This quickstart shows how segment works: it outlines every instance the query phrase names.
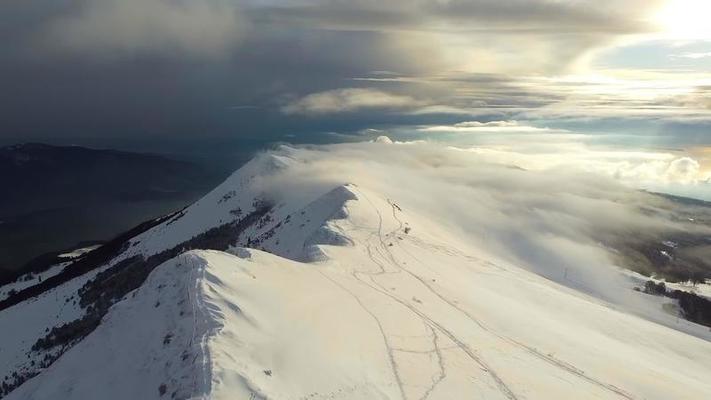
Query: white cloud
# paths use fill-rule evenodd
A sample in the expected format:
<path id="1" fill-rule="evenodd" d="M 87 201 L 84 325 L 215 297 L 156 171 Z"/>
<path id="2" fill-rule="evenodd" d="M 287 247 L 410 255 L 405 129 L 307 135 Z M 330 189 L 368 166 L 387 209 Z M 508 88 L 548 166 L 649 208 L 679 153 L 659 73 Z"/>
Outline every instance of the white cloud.
<path id="1" fill-rule="evenodd" d="M 450 126 L 443 125 L 422 127 L 419 131 L 426 132 L 445 132 L 468 133 L 481 133 L 510 132 L 554 132 L 557 131 L 548 128 L 540 128 L 528 125 L 523 125 L 516 121 L 492 121 L 488 122 L 470 121 L 458 123 Z M 556 130 L 559 132 L 566 132 L 562 130 Z"/>
<path id="2" fill-rule="evenodd" d="M 374 89 L 349 88 L 345 88 L 310 94 L 294 101 L 283 107 L 282 111 L 287 114 L 325 114 L 351 112 L 366 109 L 407 109 L 421 106 L 425 103 L 409 96 L 396 94 Z"/>
<path id="3" fill-rule="evenodd" d="M 483 161 L 535 171 L 569 170 L 609 177 L 629 187 L 702 199 L 711 201 L 710 160 L 703 151 L 644 148 L 619 145 L 619 136 L 609 134 L 584 133 L 560 129 L 540 128 L 515 120 L 486 121 L 470 121 L 449 125 L 391 129 L 390 133 L 400 140 L 425 139 L 442 143 L 457 151 L 477 154 Z"/>
<path id="4" fill-rule="evenodd" d="M 393 144 L 393 141 L 387 136 L 378 136 L 374 141 L 375 143 L 388 144 Z"/>
<path id="5" fill-rule="evenodd" d="M 685 183 L 697 183 L 701 178 L 700 166 L 699 162 L 689 157 L 682 157 L 674 160 L 670 163 L 666 171 L 666 175 L 670 180 Z"/>
<path id="6" fill-rule="evenodd" d="M 711 58 L 711 52 L 697 52 L 695 53 L 686 53 L 674 55 L 670 56 L 673 58 L 681 58 L 696 59 Z"/>
<path id="7" fill-rule="evenodd" d="M 477 154 L 484 160 L 498 164 L 514 166 L 533 171 L 572 170 L 610 177 L 629 187 L 711 200 L 711 186 L 706 182 L 707 178 L 698 161 L 690 157 L 666 152 L 650 151 L 628 151 L 617 149 L 601 149 L 591 148 L 581 143 L 552 143 L 533 149 L 523 143 L 521 148 L 514 144 L 464 148 L 454 148 L 458 150 Z"/>
<path id="8" fill-rule="evenodd" d="M 177 51 L 190 54 L 205 55 L 220 55 L 239 38 L 240 24 L 235 8 L 222 1 L 196 0 L 185 1 L 179 0 L 94 0 L 82 1 L 75 13 L 55 19 L 48 29 L 47 40 L 53 45 L 65 49 L 93 54 L 98 53 L 168 53 Z"/>
<path id="9" fill-rule="evenodd" d="M 470 127 L 519 127 L 520 125 L 518 121 L 491 121 L 487 122 L 471 121 L 467 121 L 465 122 L 461 122 L 454 125 L 456 127 L 461 127 L 465 128 Z"/>

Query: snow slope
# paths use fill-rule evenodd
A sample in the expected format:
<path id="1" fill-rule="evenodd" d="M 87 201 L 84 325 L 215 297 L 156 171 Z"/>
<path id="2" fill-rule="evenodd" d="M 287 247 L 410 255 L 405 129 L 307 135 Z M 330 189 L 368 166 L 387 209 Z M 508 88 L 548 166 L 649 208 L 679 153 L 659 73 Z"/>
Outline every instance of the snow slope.
<path id="1" fill-rule="evenodd" d="M 2 286 L 0 286 L 0 300 L 7 298 L 10 293 L 18 291 L 34 285 L 44 280 L 61 272 L 71 261 L 66 261 L 50 266 L 47 270 L 37 273 L 28 273 L 20 277 L 15 281 Z"/>
<path id="2" fill-rule="evenodd" d="M 280 171 L 290 162 L 288 158 L 270 154 L 266 154 L 255 158 L 200 200 L 166 221 L 130 239 L 119 254 L 104 265 L 96 265 L 97 269 L 63 284 L 36 297 L 0 312 L 0 325 L 13 328 L 4 332 L 0 338 L 0 385 L 4 382 L 10 384 L 16 380 L 15 374 L 22 376 L 31 376 L 42 371 L 44 361 L 49 357 L 53 358 L 63 350 L 59 347 L 47 350 L 33 350 L 33 345 L 51 331 L 87 315 L 88 311 L 78 305 L 80 289 L 98 274 L 132 257 L 139 256 L 146 258 L 180 245 L 209 229 L 238 221 L 255 210 L 255 205 L 263 200 L 264 193 L 256 184 L 260 178 L 264 178 Z M 318 231 L 329 215 L 327 207 L 312 215 L 301 209 L 309 200 L 291 201 L 288 208 L 283 204 L 274 207 L 268 215 L 247 226 L 240 236 L 235 233 L 235 241 L 242 245 L 253 245 L 248 241 L 280 228 L 288 232 L 281 236 L 290 238 L 282 242 L 277 238 L 268 241 L 274 252 L 281 251 L 296 258 L 302 258 L 306 240 Z M 4 298 L 13 290 L 22 290 L 41 282 L 36 276 L 31 280 L 23 280 L 0 287 L 0 299 Z M 62 263 L 42 273 L 43 280 L 62 271 L 66 264 Z M 293 213 L 295 228 L 289 228 L 289 213 Z"/>
<path id="3" fill-rule="evenodd" d="M 47 353 L 51 355 L 57 354 L 60 349 L 53 349 L 47 352 L 31 352 L 32 345 L 54 327 L 59 326 L 82 316 L 86 312 L 76 303 L 76 293 L 82 285 L 95 276 L 98 271 L 82 276 L 32 299 L 0 312 L 0 326 L 3 327 L 0 348 L 0 377 L 10 377 L 15 373 L 36 372 Z"/>
<path id="4" fill-rule="evenodd" d="M 37 376 L 10 393 L 7 399 L 168 398 L 261 399 L 569 399 L 711 399 L 711 334 L 708 329 L 666 314 L 653 297 L 619 286 L 648 307 L 630 307 L 548 279 L 492 253 L 464 234 L 449 227 L 456 222 L 436 219 L 419 207 L 417 190 L 409 197 L 393 198 L 370 180 L 346 175 L 344 184 L 315 185 L 302 193 L 277 193 L 261 176 L 287 171 L 304 162 L 300 152 L 284 148 L 274 157 L 264 157 L 250 164 L 182 214 L 134 238 L 122 258 L 135 253 L 154 254 L 235 217 L 237 207 L 247 214 L 257 198 L 269 198 L 274 204 L 271 212 L 240 233 L 238 243 L 225 251 L 189 250 L 155 268 L 143 285 L 111 308 L 99 327 Z M 27 310 L 27 304 L 0 312 L 0 319 L 11 310 Z"/>
<path id="5" fill-rule="evenodd" d="M 115 305 L 99 327 L 92 334 L 63 356 L 38 378 L 31 380 L 12 393 L 9 397 L 46 399 L 53 398 L 96 398 L 137 399 L 158 397 L 160 384 L 170 385 L 170 393 L 182 398 L 202 389 L 203 382 L 201 365 L 204 355 L 202 338 L 211 326 L 207 321 L 207 315 L 200 297 L 197 285 L 199 275 L 203 273 L 203 268 L 193 263 L 190 254 L 186 254 L 155 271 L 142 287 L 125 300 Z"/>
<path id="6" fill-rule="evenodd" d="M 30 272 L 19 277 L 16 281 L 0 286 L 0 300 L 7 298 L 10 293 L 14 291 L 15 292 L 37 284 L 45 280 L 62 272 L 66 266 L 70 264 L 73 260 L 86 254 L 99 247 L 98 245 L 93 245 L 93 246 L 78 248 L 66 253 L 60 254 L 56 257 L 67 260 L 50 266 L 46 270 L 39 272 Z"/>

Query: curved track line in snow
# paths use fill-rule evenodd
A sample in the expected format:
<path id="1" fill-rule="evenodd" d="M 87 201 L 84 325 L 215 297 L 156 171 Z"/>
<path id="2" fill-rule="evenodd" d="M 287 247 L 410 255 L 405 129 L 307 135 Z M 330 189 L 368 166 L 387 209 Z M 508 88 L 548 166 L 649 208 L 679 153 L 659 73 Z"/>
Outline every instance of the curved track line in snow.
<path id="1" fill-rule="evenodd" d="M 507 336 L 499 333 L 492 330 L 480 320 L 472 315 L 454 302 L 448 299 L 431 286 L 426 280 L 415 274 L 398 263 L 399 267 L 408 274 L 419 281 L 432 293 L 458 311 L 485 331 L 517 347 L 521 348 L 533 356 L 574 375 L 579 378 L 619 396 L 630 400 L 634 400 L 633 396 L 627 392 L 611 384 L 601 381 L 589 376 L 583 371 L 571 365 L 552 356 L 543 353 L 534 348 Z M 398 242 L 398 247 L 412 259 L 416 262 L 423 264 L 420 260 L 415 257 L 403 246 Z M 395 206 L 388 200 L 392 208 L 393 217 L 398 221 L 400 226 L 403 225 L 397 216 Z M 384 248 L 391 256 L 393 261 L 397 262 L 389 249 Z"/>
<path id="2" fill-rule="evenodd" d="M 378 327 L 388 354 L 388 359 L 402 399 L 406 399 L 402 380 L 394 358 L 394 350 L 389 341 L 386 333 L 381 322 L 375 314 L 371 310 L 366 307 L 358 296 L 350 290 L 330 277 L 322 271 L 318 271 L 318 273 L 351 296 L 367 314 L 369 314 L 376 323 Z"/>
<path id="3" fill-rule="evenodd" d="M 438 343 L 439 339 L 437 332 L 431 325 L 428 325 L 433 337 L 433 350 L 432 350 L 437 358 L 439 371 L 438 370 L 438 375 L 433 381 L 431 385 L 426 390 L 422 396 L 419 400 L 424 400 L 428 399 L 432 392 L 434 391 L 438 384 L 442 382 L 447 376 L 445 368 L 443 355 L 440 348 Z"/>
<path id="4" fill-rule="evenodd" d="M 352 274 L 356 279 L 370 287 L 374 290 L 390 298 L 405 307 L 418 316 L 427 324 L 438 330 L 446 336 L 461 349 L 464 353 L 484 370 L 493 380 L 501 393 L 507 398 L 511 400 L 517 400 L 517 397 L 507 384 L 503 380 L 474 349 L 471 348 L 450 331 L 424 313 L 405 301 L 391 294 L 374 279 L 373 275 L 366 272 L 359 272 L 357 271 Z M 362 195 L 378 215 L 379 220 L 378 239 L 381 249 L 385 254 L 386 261 L 398 271 L 404 271 L 416 278 L 422 282 L 423 280 L 402 267 L 390 252 L 382 234 L 382 214 L 376 205 L 370 200 L 366 194 L 361 192 Z M 367 275 L 371 284 L 360 278 L 358 274 Z M 380 266 L 380 263 L 371 256 L 371 260 Z M 366 246 L 371 247 L 370 243 L 366 243 Z"/>

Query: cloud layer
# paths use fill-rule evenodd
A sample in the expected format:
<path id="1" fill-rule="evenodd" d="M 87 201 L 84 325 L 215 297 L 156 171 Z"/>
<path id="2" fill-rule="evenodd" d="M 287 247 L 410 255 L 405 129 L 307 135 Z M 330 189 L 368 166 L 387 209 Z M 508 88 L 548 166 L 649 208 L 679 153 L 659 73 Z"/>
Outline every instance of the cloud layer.
<path id="1" fill-rule="evenodd" d="M 288 114 L 304 114 L 309 115 L 350 112 L 371 109 L 387 110 L 396 109 L 408 109 L 421 106 L 425 103 L 408 96 L 395 94 L 373 89 L 357 88 L 348 88 L 344 89 L 339 89 L 310 94 L 296 100 L 283 107 L 282 111 Z"/>
<path id="2" fill-rule="evenodd" d="M 711 78 L 702 63 L 690 69 L 688 62 L 703 62 L 704 58 L 669 57 L 674 54 L 704 55 L 710 51 L 706 45 L 670 43 L 659 39 L 653 17 L 668 0 L 640 1 L 545 0 L 351 1 L 301 0 L 268 1 L 256 0 L 103 0 L 50 3 L 45 0 L 0 3 L 4 22 L 0 27 L 0 81 L 4 89 L 0 94 L 0 138 L 10 142 L 54 138 L 61 142 L 83 137 L 186 137 L 198 140 L 201 136 L 277 140 L 291 137 L 303 142 L 324 140 L 323 134 L 351 135 L 369 128 L 457 126 L 458 130 L 477 132 L 494 127 L 465 126 L 468 121 L 515 120 L 530 128 L 574 131 L 587 125 L 603 126 L 605 131 L 665 138 L 662 146 L 711 145 L 707 132 L 711 124 L 708 90 Z M 658 64 L 644 64 L 648 54 L 626 49 L 653 37 Z M 514 127 L 495 127 L 502 132 Z M 618 48 L 622 55 L 610 56 Z"/>
<path id="3" fill-rule="evenodd" d="M 235 8 L 222 1 L 195 0 L 191 1 L 171 0 L 96 0 L 94 1 L 81 1 L 77 7 L 71 14 L 57 18 L 48 26 L 47 40 L 54 44 L 73 51 L 105 55 L 117 52 L 124 53 L 169 53 L 176 52 L 201 55 L 223 55 L 239 37 L 241 26 Z"/>

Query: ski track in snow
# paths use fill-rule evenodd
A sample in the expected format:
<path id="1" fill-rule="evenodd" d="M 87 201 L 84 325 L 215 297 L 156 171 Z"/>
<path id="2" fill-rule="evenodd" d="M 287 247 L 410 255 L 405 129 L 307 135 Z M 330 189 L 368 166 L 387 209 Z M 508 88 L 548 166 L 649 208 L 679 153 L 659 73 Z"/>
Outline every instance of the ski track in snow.
<path id="1" fill-rule="evenodd" d="M 610 384 L 602 382 L 594 378 L 587 375 L 581 370 L 567 363 L 545 354 L 533 348 L 511 338 L 493 331 L 486 326 L 483 322 L 476 318 L 453 302 L 442 295 L 423 279 L 405 268 L 400 267 L 406 272 L 418 280 L 434 294 L 473 322 L 485 331 L 503 340 L 513 344 L 525 350 L 536 357 L 546 362 L 570 373 L 575 376 L 607 390 L 622 397 L 631 400 L 635 399 L 630 394 Z M 420 262 L 417 258 L 408 253 L 406 249 L 397 242 L 396 242 L 402 249 L 414 262 Z M 400 227 L 402 227 L 402 223 L 397 216 L 395 212 L 395 208 L 393 205 L 393 216 L 398 222 Z M 385 246 L 384 250 L 391 254 Z M 397 263 L 393 257 L 393 262 Z"/>
<path id="2" fill-rule="evenodd" d="M 518 399 L 509 387 L 489 365 L 473 350 L 451 332 L 428 316 L 405 301 L 389 293 L 386 288 L 376 282 L 373 276 L 387 273 L 386 267 L 374 256 L 372 251 L 373 247 L 370 243 L 366 243 L 371 261 L 380 266 L 381 271 L 374 274 L 368 274 L 366 271 L 360 274 L 368 275 L 373 285 L 369 284 L 358 276 L 359 272 L 354 272 L 353 276 L 361 282 L 369 286 L 380 293 L 392 299 L 402 305 L 421 318 L 430 328 L 438 330 L 445 335 L 451 340 L 468 356 L 485 370 L 495 382 L 502 394 L 507 398 L 513 400 Z M 382 232 L 383 217 L 380 211 L 370 199 L 364 193 L 360 193 L 372 207 L 377 214 L 379 220 L 377 233 L 378 245 L 376 249 L 381 255 L 385 255 L 385 261 L 393 267 L 396 273 L 401 271 L 409 274 L 421 282 L 423 280 L 411 273 L 400 265 L 390 251 L 389 251 Z M 386 236 L 390 236 L 402 228 L 403 224 L 398 219 L 399 227 L 393 231 L 389 232 Z M 395 364 L 394 368 L 397 376 L 397 367 Z M 403 400 L 410 400 L 406 398 L 403 393 Z M 402 384 L 399 379 L 399 384 L 402 389 Z M 428 394 L 433 390 L 431 389 L 426 392 Z M 435 343 L 435 349 L 437 349 L 436 341 Z M 442 354 L 438 350 L 437 354 Z"/>
<path id="3" fill-rule="evenodd" d="M 397 207 L 392 201 L 388 200 L 392 211 L 392 216 L 399 226 L 391 231 L 384 234 L 382 230 L 383 220 L 382 213 L 364 192 L 359 194 L 368 202 L 377 214 L 379 219 L 377 232 L 370 235 L 364 244 L 369 257 L 373 264 L 378 266 L 379 270 L 373 273 L 362 271 L 355 271 L 351 274 L 360 282 L 381 294 L 390 298 L 405 307 L 420 318 L 432 331 L 434 339 L 433 346 L 442 370 L 442 375 L 426 390 L 424 395 L 418 400 L 425 400 L 438 384 L 446 378 L 446 371 L 443 364 L 442 354 L 437 343 L 437 331 L 445 335 L 485 371 L 489 374 L 505 397 L 514 400 L 518 398 L 513 391 L 481 355 L 450 331 L 408 302 L 389 293 L 387 289 L 377 282 L 375 277 L 382 274 L 403 272 L 417 280 L 431 293 L 446 303 L 486 332 L 498 338 L 522 349 L 539 359 L 618 396 L 630 400 L 635 399 L 629 393 L 611 384 L 606 383 L 589 376 L 583 371 L 563 361 L 557 359 L 511 338 L 492 331 L 484 324 L 454 302 L 441 294 L 422 278 L 403 266 L 390 251 L 385 239 L 403 231 L 404 224 L 397 216 Z M 376 321 L 381 331 L 397 383 L 404 400 L 410 400 L 405 396 L 404 383 L 393 355 L 394 351 L 409 351 L 402 349 L 393 349 L 388 341 L 388 335 L 383 330 L 382 324 L 375 314 L 365 306 L 353 293 L 349 292 L 355 297 L 363 307 Z M 415 262 L 420 262 L 417 258 L 409 254 L 399 240 L 394 242 Z M 371 243 L 372 237 L 377 237 L 376 246 Z M 360 277 L 367 274 L 370 283 Z M 404 232 L 402 238 L 410 238 Z M 393 268 L 392 272 L 388 270 L 388 266 Z M 441 250 L 452 251 L 440 247 Z"/>

